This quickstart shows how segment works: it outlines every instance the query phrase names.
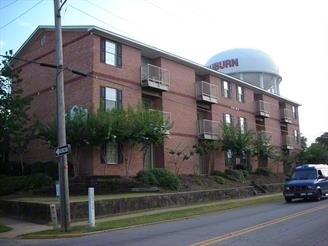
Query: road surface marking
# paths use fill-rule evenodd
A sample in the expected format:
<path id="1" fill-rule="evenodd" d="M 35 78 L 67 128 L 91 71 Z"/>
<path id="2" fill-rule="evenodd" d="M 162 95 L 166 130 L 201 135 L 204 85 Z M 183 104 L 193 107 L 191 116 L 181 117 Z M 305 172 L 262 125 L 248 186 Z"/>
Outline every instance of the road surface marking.
<path id="1" fill-rule="evenodd" d="M 191 244 L 191 245 L 188 246 L 206 246 L 221 242 L 228 239 L 232 238 L 251 232 L 270 226 L 276 224 L 280 223 L 284 221 L 288 220 L 307 214 L 315 212 L 322 209 L 328 208 L 328 204 L 321 206 L 312 208 L 299 212 L 282 217 L 258 224 L 254 226 L 244 228 L 240 230 L 235 231 L 216 237 L 210 238 L 210 239 Z"/>

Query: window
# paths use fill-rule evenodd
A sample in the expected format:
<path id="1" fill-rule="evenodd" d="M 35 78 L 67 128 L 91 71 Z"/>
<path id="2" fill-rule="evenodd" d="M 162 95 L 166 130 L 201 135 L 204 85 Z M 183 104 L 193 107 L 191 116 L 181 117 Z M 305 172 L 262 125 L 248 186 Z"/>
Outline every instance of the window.
<path id="1" fill-rule="evenodd" d="M 117 164 L 118 162 L 118 145 L 114 143 L 110 142 L 106 142 L 104 145 L 103 152 L 103 160 L 105 164 Z"/>
<path id="2" fill-rule="evenodd" d="M 232 156 L 232 152 L 229 148 L 229 150 L 225 151 L 225 165 L 230 169 L 231 169 L 233 164 Z"/>
<path id="3" fill-rule="evenodd" d="M 113 109 L 121 108 L 122 104 L 122 92 L 123 91 L 112 88 L 106 87 L 101 87 L 101 102 L 103 106 L 105 111 L 109 111 Z"/>
<path id="4" fill-rule="evenodd" d="M 236 97 L 237 101 L 241 102 L 245 102 L 245 92 L 244 87 L 240 86 L 237 86 L 236 95 Z"/>
<path id="5" fill-rule="evenodd" d="M 224 123 L 227 125 L 232 125 L 232 115 L 228 114 L 224 114 Z"/>
<path id="6" fill-rule="evenodd" d="M 299 131 L 298 130 L 294 130 L 294 139 L 295 143 L 299 143 L 300 141 Z"/>
<path id="7" fill-rule="evenodd" d="M 246 118 L 242 117 L 239 117 L 239 122 L 240 130 L 242 134 L 246 133 L 247 129 Z"/>
<path id="8" fill-rule="evenodd" d="M 117 143 L 110 141 L 106 141 L 102 148 L 102 153 L 101 160 L 102 158 L 102 163 L 107 164 L 117 164 L 122 162 L 123 160 L 122 156 L 121 149 Z"/>
<path id="9" fill-rule="evenodd" d="M 122 67 L 122 49 L 121 45 L 109 40 L 102 39 L 101 42 L 101 53 L 100 58 L 101 56 L 101 62 L 118 67 Z"/>
<path id="10" fill-rule="evenodd" d="M 231 98 L 231 86 L 230 82 L 226 81 L 222 81 L 221 85 L 222 95 L 223 97 L 227 98 Z"/>
<path id="11" fill-rule="evenodd" d="M 294 106 L 292 106 L 292 111 L 294 120 L 295 119 L 297 119 L 297 108 Z"/>

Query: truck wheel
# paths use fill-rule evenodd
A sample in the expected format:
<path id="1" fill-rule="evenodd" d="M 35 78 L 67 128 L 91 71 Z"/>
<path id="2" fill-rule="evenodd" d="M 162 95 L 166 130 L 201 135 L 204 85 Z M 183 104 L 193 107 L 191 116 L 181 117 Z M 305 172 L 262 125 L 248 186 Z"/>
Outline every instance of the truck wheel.
<path id="1" fill-rule="evenodd" d="M 315 200 L 318 201 L 320 201 L 322 197 L 322 193 L 323 192 L 319 191 L 317 196 Z"/>
<path id="2" fill-rule="evenodd" d="M 292 202 L 292 199 L 288 197 L 285 197 L 285 201 L 288 203 Z"/>

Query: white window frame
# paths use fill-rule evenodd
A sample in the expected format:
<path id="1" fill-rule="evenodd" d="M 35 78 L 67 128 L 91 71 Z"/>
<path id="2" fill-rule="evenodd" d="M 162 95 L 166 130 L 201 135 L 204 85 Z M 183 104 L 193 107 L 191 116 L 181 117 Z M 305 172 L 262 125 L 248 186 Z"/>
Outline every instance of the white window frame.
<path id="1" fill-rule="evenodd" d="M 122 49 L 121 45 L 113 41 L 105 39 L 102 39 L 101 42 L 101 61 L 105 63 L 106 64 L 111 65 L 117 67 L 121 67 L 122 65 Z"/>
<path id="2" fill-rule="evenodd" d="M 238 98 L 236 98 L 238 102 L 245 102 L 245 91 L 244 87 L 243 87 L 239 85 L 237 85 L 237 89 L 236 96 Z"/>
<path id="3" fill-rule="evenodd" d="M 103 150 L 103 160 L 105 164 L 113 165 L 114 164 L 118 164 L 119 160 L 119 148 L 117 143 L 113 143 L 112 141 L 108 141 L 106 142 L 105 142 Z"/>
<path id="4" fill-rule="evenodd" d="M 226 80 L 222 81 L 222 96 L 226 98 L 231 98 L 231 85 L 229 81 L 224 81 Z"/>
<path id="5" fill-rule="evenodd" d="M 232 126 L 233 122 L 231 121 L 233 121 L 232 116 L 231 114 L 225 113 L 224 114 L 224 123 L 227 125 Z"/>
<path id="6" fill-rule="evenodd" d="M 112 110 L 117 108 L 117 90 L 109 87 L 105 87 L 105 110 L 108 111 Z"/>
<path id="7" fill-rule="evenodd" d="M 239 117 L 239 122 L 240 130 L 242 134 L 245 134 L 247 130 L 247 119 L 244 117 Z"/>

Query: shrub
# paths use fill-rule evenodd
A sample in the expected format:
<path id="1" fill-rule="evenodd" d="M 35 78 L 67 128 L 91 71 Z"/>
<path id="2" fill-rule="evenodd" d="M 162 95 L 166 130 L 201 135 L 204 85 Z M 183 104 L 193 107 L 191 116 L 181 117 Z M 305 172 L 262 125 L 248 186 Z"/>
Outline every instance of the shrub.
<path id="1" fill-rule="evenodd" d="M 28 177 L 28 189 L 37 189 L 45 186 L 49 186 L 53 184 L 53 182 L 52 178 L 42 173 L 36 173 Z"/>
<path id="2" fill-rule="evenodd" d="M 228 178 L 234 181 L 243 181 L 245 180 L 244 171 L 245 170 L 225 170 L 225 172 L 227 176 L 227 178 Z"/>
<path id="3" fill-rule="evenodd" d="M 264 167 L 260 167 L 256 169 L 255 174 L 265 176 L 270 176 L 272 175 L 272 171 L 268 168 Z"/>
<path id="4" fill-rule="evenodd" d="M 11 194 L 22 191 L 27 191 L 33 189 L 39 188 L 53 184 L 53 182 L 51 178 L 44 174 L 40 173 L 38 174 L 27 176 L 2 176 L 0 180 L 0 195 L 6 195 Z"/>
<path id="5" fill-rule="evenodd" d="M 153 169 L 142 170 L 138 172 L 136 178 L 141 182 L 150 185 L 159 185 L 159 184 L 155 176 L 151 170 Z"/>
<path id="6" fill-rule="evenodd" d="M 211 170 L 211 175 L 214 176 L 225 176 L 225 173 L 221 171 L 217 170 L 213 170 L 212 172 Z"/>
<path id="7" fill-rule="evenodd" d="M 250 176 L 250 172 L 247 170 L 242 170 L 244 177 L 247 178 Z"/>
<path id="8" fill-rule="evenodd" d="M 225 184 L 226 182 L 225 178 L 221 176 L 215 176 L 214 179 L 216 183 L 221 184 Z"/>
<path id="9" fill-rule="evenodd" d="M 139 171 L 136 177 L 137 179 L 138 180 L 144 183 L 151 185 L 156 185 L 161 187 L 165 189 L 174 190 L 178 190 L 180 184 L 179 179 L 177 176 L 166 169 L 160 168 L 156 168 L 152 169 L 144 170 Z"/>

